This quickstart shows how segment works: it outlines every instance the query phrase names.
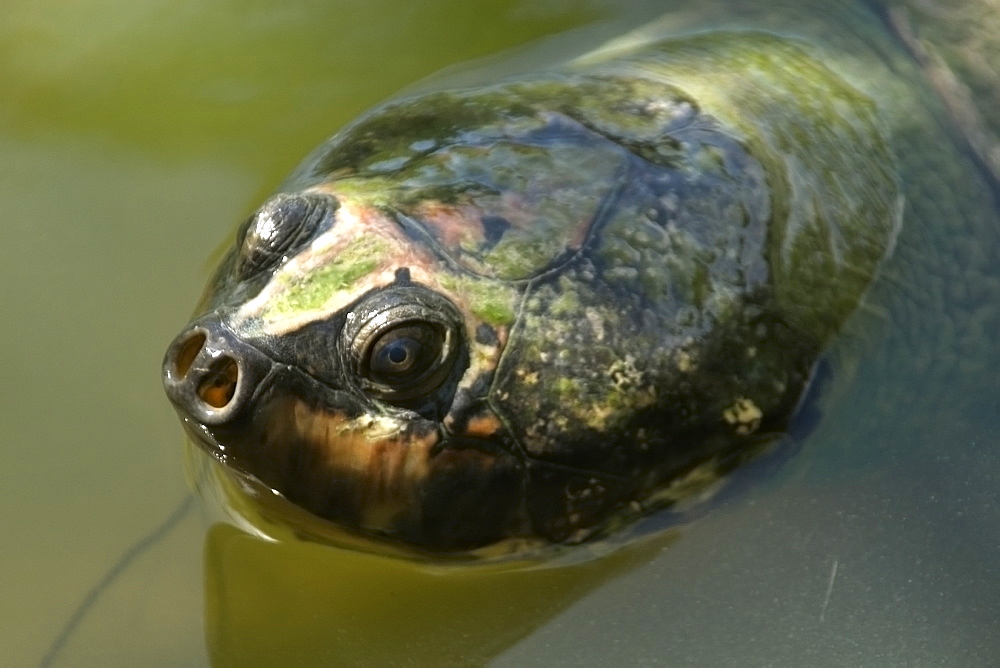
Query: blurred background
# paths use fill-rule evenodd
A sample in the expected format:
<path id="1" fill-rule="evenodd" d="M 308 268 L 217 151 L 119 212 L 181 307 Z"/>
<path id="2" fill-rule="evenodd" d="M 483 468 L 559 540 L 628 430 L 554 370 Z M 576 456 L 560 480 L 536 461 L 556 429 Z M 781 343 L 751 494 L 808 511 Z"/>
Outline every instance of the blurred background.
<path id="1" fill-rule="evenodd" d="M 210 531 L 195 508 L 158 533 L 189 495 L 183 476 L 180 427 L 159 386 L 161 352 L 188 318 L 219 249 L 238 225 L 311 148 L 369 106 L 445 67 L 530 44 L 485 69 L 503 73 L 590 48 L 670 3 L 551 0 L 408 0 L 242 1 L 5 0 L 0 10 L 0 310 L 0 665 L 27 666 L 51 659 L 54 665 L 266 665 L 269 660 L 318 666 L 382 661 L 417 665 L 437 659 L 460 663 L 595 663 L 788 662 L 971 665 L 997 658 L 996 620 L 1000 611 L 995 402 L 979 401 L 976 415 L 942 406 L 953 447 L 912 464 L 909 436 L 846 449 L 827 445 L 850 433 L 850 418 L 815 433 L 804 456 L 683 532 L 580 568 L 504 576 L 416 573 L 411 566 L 309 546 L 267 547 L 218 526 Z M 825 415 L 855 416 L 866 395 L 839 394 L 824 405 Z"/>

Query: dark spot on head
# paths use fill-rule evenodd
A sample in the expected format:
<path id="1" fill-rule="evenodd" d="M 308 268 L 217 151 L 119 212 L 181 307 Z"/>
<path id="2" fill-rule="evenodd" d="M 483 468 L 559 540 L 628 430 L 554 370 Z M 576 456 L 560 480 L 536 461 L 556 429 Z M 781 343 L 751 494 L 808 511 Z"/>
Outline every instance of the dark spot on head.
<path id="1" fill-rule="evenodd" d="M 492 380 L 493 372 L 486 372 L 478 376 L 469 388 L 469 393 L 474 397 L 484 397 L 488 394 Z"/>
<path id="2" fill-rule="evenodd" d="M 478 401 L 466 388 L 460 388 L 456 393 L 450 409 L 456 431 L 465 429 L 467 420 L 464 418 L 468 413 L 471 406 Z"/>
<path id="3" fill-rule="evenodd" d="M 483 228 L 486 241 L 489 247 L 495 246 L 500 240 L 504 234 L 511 226 L 510 222 L 503 217 L 491 215 L 486 215 L 482 217 L 481 222 Z"/>
<path id="4" fill-rule="evenodd" d="M 410 271 L 408 267 L 401 267 L 396 270 L 395 275 L 395 279 L 396 283 L 401 284 L 407 284 L 411 282 L 411 278 Z"/>
<path id="5" fill-rule="evenodd" d="M 457 401 L 449 415 L 450 421 L 448 428 L 454 433 L 462 434 L 468 431 L 470 422 L 480 419 L 495 423 L 499 419 L 486 398 L 473 398 L 468 394 L 463 397 L 464 401 L 459 405 Z"/>
<path id="6" fill-rule="evenodd" d="M 459 396 L 457 396 L 448 417 L 449 421 L 446 425 L 447 430 L 454 434 L 462 434 L 467 432 L 469 423 L 483 408 L 483 401 L 472 397 L 468 392 L 464 392 Z"/>
<path id="7" fill-rule="evenodd" d="M 481 323 L 477 328 L 475 334 L 475 339 L 479 344 L 495 347 L 499 345 L 499 339 L 494 328 L 485 323 Z"/>

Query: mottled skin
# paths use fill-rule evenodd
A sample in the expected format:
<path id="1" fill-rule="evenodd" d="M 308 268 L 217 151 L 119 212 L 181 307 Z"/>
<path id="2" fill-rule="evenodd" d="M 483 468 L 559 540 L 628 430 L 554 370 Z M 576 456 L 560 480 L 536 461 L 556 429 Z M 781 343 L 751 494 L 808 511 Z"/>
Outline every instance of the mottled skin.
<path id="1" fill-rule="evenodd" d="M 941 271 L 940 250 L 964 246 L 942 223 L 908 215 L 907 201 L 931 197 L 961 210 L 949 220 L 956 228 L 994 230 L 989 208 L 967 198 L 992 198 L 988 171 L 969 165 L 944 127 L 949 111 L 920 83 L 914 65 L 876 23 L 856 20 L 854 7 L 814 34 L 797 7 L 766 15 L 709 2 L 559 70 L 476 89 L 431 93 L 384 105 L 339 134 L 315 152 L 247 226 L 213 281 L 201 315 L 177 340 L 165 360 L 168 389 L 194 438 L 223 462 L 314 514 L 351 529 L 433 551 L 469 550 L 512 537 L 574 543 L 608 526 L 608 521 L 669 503 L 732 468 L 785 426 L 805 391 L 817 358 L 854 315 L 866 293 L 898 325 L 919 327 L 922 311 L 945 308 L 938 296 L 907 292 L 914 269 Z M 369 373 L 379 341 L 395 324 L 419 322 L 425 379 L 397 385 Z M 259 252 L 273 231 L 270 221 L 295 228 L 295 242 L 273 254 Z M 219 358 L 235 360 L 236 372 L 212 386 L 229 395 L 206 406 L 205 378 L 217 378 Z M 970 191 L 967 197 L 937 191 L 942 185 Z M 973 270 L 986 260 L 967 257 Z"/>

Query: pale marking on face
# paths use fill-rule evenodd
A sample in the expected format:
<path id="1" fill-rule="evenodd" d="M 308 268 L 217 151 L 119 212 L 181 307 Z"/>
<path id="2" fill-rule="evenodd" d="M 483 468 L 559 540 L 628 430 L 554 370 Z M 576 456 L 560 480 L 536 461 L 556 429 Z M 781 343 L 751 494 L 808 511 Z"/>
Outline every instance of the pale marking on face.
<path id="1" fill-rule="evenodd" d="M 499 432 L 502 428 L 502 424 L 496 416 L 491 414 L 479 416 L 470 420 L 466 432 L 468 436 L 483 438 L 488 438 Z"/>
<path id="2" fill-rule="evenodd" d="M 418 219 L 424 220 L 445 247 L 452 248 L 475 248 L 485 243 L 485 235 L 481 221 L 483 213 L 478 207 L 467 204 L 455 206 L 435 201 L 427 201 L 417 206 L 414 213 Z"/>
<path id="3" fill-rule="evenodd" d="M 510 286 L 487 279 L 464 278 L 464 282 L 456 281 L 448 268 L 425 247 L 407 238 L 395 220 L 377 208 L 338 193 L 334 185 L 327 184 L 311 190 L 331 194 L 341 202 L 335 224 L 296 256 L 289 259 L 275 274 L 262 291 L 240 309 L 236 324 L 258 318 L 262 320 L 255 328 L 257 332 L 273 336 L 287 335 L 311 323 L 328 319 L 368 291 L 396 283 L 396 269 L 407 266 L 412 282 L 422 284 L 450 299 L 460 311 L 470 347 L 470 365 L 459 382 L 459 387 L 471 387 L 475 380 L 495 369 L 508 335 L 507 326 L 493 326 L 500 344 L 493 346 L 476 343 L 473 333 L 484 321 L 475 315 L 475 295 L 460 289 L 470 281 L 488 283 L 496 296 L 508 289 L 512 300 L 516 297 Z M 372 271 L 340 289 L 332 289 L 318 308 L 291 313 L 278 313 L 272 305 L 297 288 L 306 276 L 321 270 L 335 260 L 340 252 L 356 239 L 376 237 L 385 249 Z M 401 428 L 402 423 L 388 424 L 338 424 L 337 429 L 353 435 L 373 429 L 384 435 L 370 438 L 391 439 L 390 431 Z M 377 419 L 370 415 L 358 419 Z M 369 464 L 355 463 L 363 468 Z M 358 437 L 350 436 L 349 442 Z"/>
<path id="4" fill-rule="evenodd" d="M 605 334 L 604 323 L 599 313 L 593 308 L 589 307 L 585 309 L 585 316 L 591 327 L 596 341 L 601 342 L 605 339 Z"/>
<path id="5" fill-rule="evenodd" d="M 695 369 L 695 364 L 691 354 L 683 350 L 678 350 L 675 354 L 675 359 L 678 370 L 682 373 L 689 373 Z"/>
<path id="6" fill-rule="evenodd" d="M 409 267 L 412 281 L 437 286 L 436 276 L 441 270 L 436 259 L 423 247 L 409 241 L 395 221 L 375 209 L 349 201 L 342 201 L 335 224 L 306 248 L 281 266 L 261 292 L 240 309 L 237 322 L 257 318 L 262 318 L 262 331 L 273 336 L 280 336 L 299 329 L 309 323 L 326 319 L 345 307 L 366 291 L 393 283 L 396 269 L 400 267 Z M 339 254 L 358 239 L 376 239 L 384 251 L 370 260 L 376 263 L 368 274 L 359 277 L 346 287 L 339 289 L 331 289 L 319 307 L 290 313 L 274 312 L 273 305 L 302 289 L 304 278 L 315 274 L 335 261 Z"/>
<path id="7" fill-rule="evenodd" d="M 364 509 L 364 526 L 390 528 L 394 517 L 412 506 L 429 474 L 431 450 L 438 440 L 437 432 L 432 430 L 424 434 L 416 435 L 407 433 L 405 421 L 389 417 L 364 415 L 353 419 L 315 409 L 300 401 L 295 401 L 290 421 L 297 435 L 322 455 L 322 460 L 333 481 L 348 479 L 359 485 L 359 507 Z"/>
<path id="8" fill-rule="evenodd" d="M 734 403 L 723 411 L 723 418 L 729 424 L 735 427 L 736 433 L 740 435 L 748 435 L 754 432 L 759 427 L 763 414 L 759 407 L 750 399 L 745 397 L 738 397 Z"/>

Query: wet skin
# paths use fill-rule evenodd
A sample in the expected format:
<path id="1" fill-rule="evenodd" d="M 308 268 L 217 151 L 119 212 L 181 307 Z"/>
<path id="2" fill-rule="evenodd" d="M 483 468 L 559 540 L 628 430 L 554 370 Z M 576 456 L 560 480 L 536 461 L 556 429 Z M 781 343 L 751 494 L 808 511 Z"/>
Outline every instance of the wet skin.
<path id="1" fill-rule="evenodd" d="M 818 359 L 894 252 L 903 221 L 905 186 L 893 144 L 895 118 L 868 92 L 824 64 L 804 43 L 747 31 L 680 38 L 584 60 L 565 69 L 482 88 L 425 94 L 377 108 L 322 146 L 243 227 L 212 283 L 200 314 L 170 347 L 164 363 L 165 385 L 193 439 L 221 461 L 315 515 L 359 532 L 437 552 L 463 551 L 519 536 L 551 542 L 580 542 L 620 520 L 671 503 L 716 480 L 783 430 L 799 403 Z"/>

